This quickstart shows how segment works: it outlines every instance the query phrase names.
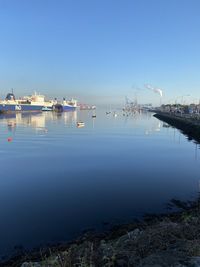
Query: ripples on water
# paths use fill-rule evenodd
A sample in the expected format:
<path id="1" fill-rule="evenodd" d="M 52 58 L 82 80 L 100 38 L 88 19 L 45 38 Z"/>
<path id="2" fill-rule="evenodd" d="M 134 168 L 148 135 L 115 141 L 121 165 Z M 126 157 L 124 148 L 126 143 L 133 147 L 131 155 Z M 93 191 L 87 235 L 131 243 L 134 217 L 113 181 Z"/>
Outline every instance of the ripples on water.
<path id="1" fill-rule="evenodd" d="M 1 214 L 0 229 L 0 254 L 6 254 L 11 252 L 14 246 L 19 245 L 29 248 L 52 242 L 68 240 L 77 236 L 86 228 L 101 228 L 103 222 L 124 222 L 148 212 L 162 212 L 166 203 L 172 198 L 189 199 L 197 194 L 200 176 L 199 167 L 200 160 L 199 147 L 193 142 L 189 142 L 186 137 L 177 130 L 170 127 L 153 117 L 151 113 L 141 114 L 125 117 L 120 111 L 115 118 L 112 114 L 106 115 L 104 110 L 97 110 L 97 118 L 92 119 L 92 113 L 88 111 L 71 112 L 59 114 L 49 112 L 36 114 L 21 114 L 0 116 L 0 209 Z M 76 121 L 85 121 L 85 127 L 81 128 L 76 127 Z M 10 143 L 8 138 L 12 138 Z"/>

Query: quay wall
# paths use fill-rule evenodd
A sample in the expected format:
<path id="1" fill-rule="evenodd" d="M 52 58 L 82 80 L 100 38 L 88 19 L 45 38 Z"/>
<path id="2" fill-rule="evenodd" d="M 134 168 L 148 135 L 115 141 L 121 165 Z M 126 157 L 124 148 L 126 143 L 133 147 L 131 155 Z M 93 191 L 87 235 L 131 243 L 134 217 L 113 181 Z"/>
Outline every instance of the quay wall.
<path id="1" fill-rule="evenodd" d="M 156 111 L 156 114 L 154 114 L 154 118 L 155 117 L 182 131 L 183 134 L 187 135 L 189 139 L 193 139 L 197 141 L 198 142 L 200 142 L 200 116 L 198 115 L 194 115 L 176 114 L 164 112 Z"/>

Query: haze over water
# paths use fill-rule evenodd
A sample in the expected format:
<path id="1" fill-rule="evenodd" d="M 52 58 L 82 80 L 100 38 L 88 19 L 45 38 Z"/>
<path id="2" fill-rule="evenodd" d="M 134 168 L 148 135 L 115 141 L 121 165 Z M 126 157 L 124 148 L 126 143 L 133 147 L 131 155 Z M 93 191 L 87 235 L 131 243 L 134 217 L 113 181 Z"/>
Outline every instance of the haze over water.
<path id="1" fill-rule="evenodd" d="M 69 240 L 78 236 L 84 229 L 89 228 L 101 229 L 104 222 L 115 223 L 127 222 L 148 212 L 160 212 L 165 210 L 165 205 L 171 198 L 190 199 L 196 196 L 198 191 L 200 160 L 199 146 L 175 129 L 170 127 L 166 128 L 161 121 L 153 117 L 153 113 L 137 114 L 126 117 L 119 111 L 116 119 L 112 114 L 106 115 L 104 110 L 97 110 L 97 118 L 92 120 L 92 113 L 88 111 L 69 112 L 61 114 L 51 113 L 0 115 L 0 164 L 1 168 L 0 183 L 0 208 L 1 212 L 0 231 L 0 255 L 9 254 L 17 244 L 29 248 L 56 242 Z M 76 121 L 85 121 L 85 128 L 76 128 Z M 12 142 L 7 141 L 8 137 L 12 137 Z"/>

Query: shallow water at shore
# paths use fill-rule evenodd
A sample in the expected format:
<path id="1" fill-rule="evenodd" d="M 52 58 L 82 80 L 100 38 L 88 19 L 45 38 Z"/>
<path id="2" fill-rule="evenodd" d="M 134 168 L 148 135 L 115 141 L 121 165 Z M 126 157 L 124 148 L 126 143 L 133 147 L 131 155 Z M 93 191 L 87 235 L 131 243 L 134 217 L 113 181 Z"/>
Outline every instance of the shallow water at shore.
<path id="1" fill-rule="evenodd" d="M 93 120 L 91 111 L 82 111 L 59 114 L 48 112 L 36 114 L 0 115 L 0 164 L 1 168 L 0 185 L 0 209 L 1 213 L 0 230 L 0 255 L 10 254 L 15 246 L 21 245 L 29 248 L 53 242 L 68 240 L 77 236 L 86 228 L 102 228 L 103 222 L 126 222 L 147 212 L 160 212 L 164 210 L 166 203 L 172 198 L 189 199 L 197 195 L 200 176 L 200 157 L 199 146 L 190 141 L 176 129 L 168 127 L 149 113 L 143 114 L 136 114 L 126 117 L 119 110 L 117 118 L 111 114 L 106 115 L 104 110 L 97 110 L 97 117 Z M 81 128 L 76 127 L 76 121 L 85 121 L 85 127 Z"/>

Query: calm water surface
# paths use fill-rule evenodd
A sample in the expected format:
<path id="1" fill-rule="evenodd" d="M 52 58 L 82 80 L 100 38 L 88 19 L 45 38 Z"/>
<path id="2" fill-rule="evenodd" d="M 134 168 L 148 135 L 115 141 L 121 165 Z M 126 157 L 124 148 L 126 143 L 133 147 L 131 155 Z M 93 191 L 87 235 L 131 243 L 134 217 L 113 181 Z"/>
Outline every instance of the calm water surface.
<path id="1" fill-rule="evenodd" d="M 104 222 L 125 222 L 148 212 L 160 212 L 164 210 L 166 204 L 171 198 L 190 199 L 197 195 L 200 176 L 200 159 L 199 146 L 190 141 L 176 129 L 163 127 L 163 123 L 155 118 L 150 114 L 141 114 L 125 117 L 119 112 L 115 119 L 112 114 L 106 116 L 105 111 L 97 110 L 97 119 L 91 119 L 92 112 L 82 111 L 60 114 L 49 113 L 0 116 L 0 215 L 0 255 L 9 254 L 17 244 L 29 248 L 53 242 L 68 240 L 76 237 L 86 228 L 101 228 Z M 85 128 L 77 128 L 75 123 L 82 119 L 85 123 Z M 7 137 L 12 137 L 12 142 L 7 141 Z"/>

